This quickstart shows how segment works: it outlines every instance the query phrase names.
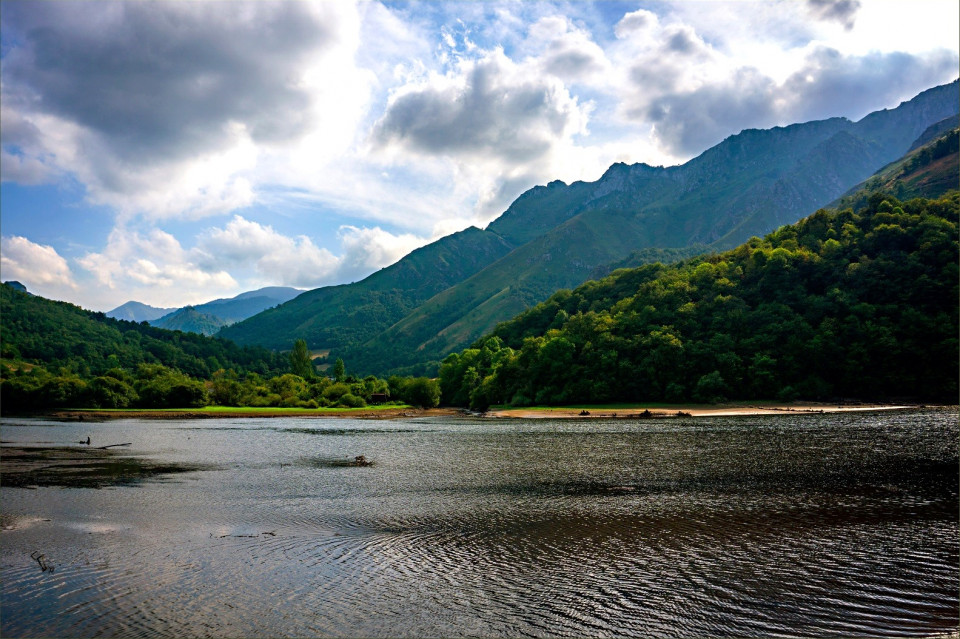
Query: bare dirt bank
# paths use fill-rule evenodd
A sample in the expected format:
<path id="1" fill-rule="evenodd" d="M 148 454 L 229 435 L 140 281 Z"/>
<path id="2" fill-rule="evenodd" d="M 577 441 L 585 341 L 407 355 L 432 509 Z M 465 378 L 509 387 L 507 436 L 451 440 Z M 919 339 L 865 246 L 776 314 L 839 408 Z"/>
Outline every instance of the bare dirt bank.
<path id="1" fill-rule="evenodd" d="M 648 418 L 681 417 L 743 416 L 808 413 L 835 413 L 861 411 L 897 410 L 922 407 L 917 405 L 860 404 L 845 405 L 806 403 L 804 404 L 752 405 L 728 405 L 706 406 L 701 405 L 658 407 L 586 407 L 538 408 L 491 410 L 485 415 L 496 418 L 565 418 L 593 419 L 598 418 Z"/>
<path id="2" fill-rule="evenodd" d="M 287 417 L 310 418 L 393 419 L 433 417 L 471 416 L 488 418 L 559 419 L 636 418 L 747 416 L 808 413 L 832 413 L 899 410 L 924 408 L 924 405 L 864 403 L 838 405 L 834 404 L 803 403 L 799 404 L 751 404 L 644 406 L 531 407 L 527 408 L 493 409 L 481 414 L 451 407 L 424 409 L 411 408 L 357 409 L 220 409 L 130 410 L 88 409 L 64 410 L 52 411 L 41 416 L 64 421 L 88 421 L 93 422 L 122 419 L 178 420 L 191 419 L 255 418 L 280 418 Z"/>
<path id="3" fill-rule="evenodd" d="M 48 413 L 42 416 L 65 421 L 102 421 L 118 419 L 144 419 L 167 420 L 240 418 L 280 418 L 287 417 L 312 418 L 392 419 L 431 416 L 453 416 L 461 413 L 460 409 L 448 408 L 420 409 L 404 407 L 379 409 L 323 409 L 319 410 L 301 409 L 245 409 L 241 408 L 228 410 L 190 409 L 160 410 L 127 410 L 91 409 L 59 410 Z"/>

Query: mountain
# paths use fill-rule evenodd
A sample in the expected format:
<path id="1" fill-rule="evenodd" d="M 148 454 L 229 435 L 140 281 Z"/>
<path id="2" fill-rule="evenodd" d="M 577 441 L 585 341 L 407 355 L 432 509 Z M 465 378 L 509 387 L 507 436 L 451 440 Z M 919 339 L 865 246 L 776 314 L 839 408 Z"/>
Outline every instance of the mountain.
<path id="1" fill-rule="evenodd" d="M 120 319 L 137 322 L 155 320 L 178 309 L 153 307 L 136 301 L 129 301 L 124 304 L 107 312 L 106 316 L 116 319 Z"/>
<path id="2" fill-rule="evenodd" d="M 109 317 L 134 321 L 146 321 L 161 328 L 212 335 L 222 327 L 250 317 L 264 310 L 290 300 L 304 291 L 289 287 L 268 287 L 243 293 L 231 298 L 218 299 L 198 305 L 179 308 L 156 308 L 133 300 L 105 313 Z"/>
<path id="3" fill-rule="evenodd" d="M 625 259 L 661 259 L 648 249 L 672 249 L 675 255 L 702 248 L 723 249 L 792 222 L 833 200 L 889 162 L 899 159 L 928 128 L 960 112 L 957 82 L 926 91 L 893 109 L 874 112 L 856 123 L 840 117 L 765 130 L 745 130 L 682 165 L 670 167 L 615 164 L 596 182 L 553 183 L 528 190 L 485 230 L 471 229 L 428 245 L 359 283 L 310 291 L 291 302 L 222 330 L 220 334 L 240 342 L 287 349 L 297 337 L 306 339 L 312 349 L 332 349 L 330 356 L 341 356 L 355 373 L 433 373 L 440 359 L 561 288 L 572 288 Z M 398 273 L 416 272 L 417 282 L 394 281 Z"/>
<path id="4" fill-rule="evenodd" d="M 672 167 L 614 164 L 597 182 L 566 185 L 559 181 L 524 193 L 488 230 L 522 228 L 526 209 L 552 209 L 549 219 L 557 225 L 537 235 L 543 226 L 530 225 L 532 238 L 496 263 L 432 299 L 367 343 L 333 351 L 357 371 L 430 372 L 444 354 L 465 346 L 498 324 L 561 288 L 571 288 L 586 280 L 600 266 L 619 261 L 641 248 L 679 248 L 702 244 L 716 250 L 732 247 L 754 235 L 762 235 L 824 206 L 884 165 L 902 156 L 929 127 L 960 111 L 957 82 L 926 91 L 895 109 L 874 112 L 857 122 L 837 118 L 763 130 L 747 130 L 729 138 L 685 164 Z"/>
<path id="5" fill-rule="evenodd" d="M 960 281 L 958 233 L 960 194 L 957 190 L 936 200 L 919 198 L 901 202 L 890 195 L 872 194 L 863 209 L 821 210 L 802 221 L 723 253 L 698 257 L 673 266 L 653 265 L 618 271 L 608 277 L 556 295 L 504 324 L 471 348 L 447 357 L 439 369 L 444 403 L 484 409 L 491 404 L 555 404 L 773 399 L 858 397 L 871 400 L 955 402 L 958 390 L 958 332 L 960 328 Z"/>
<path id="6" fill-rule="evenodd" d="M 917 149 L 916 144 L 904 157 L 885 166 L 873 176 L 855 187 L 829 206 L 836 208 L 863 208 L 871 194 L 878 192 L 890 193 L 901 199 L 917 197 L 938 197 L 960 187 L 960 174 L 958 156 L 960 145 L 960 129 L 954 128 L 933 138 L 927 132 L 920 138 L 928 141 Z M 950 118 L 949 123 L 956 123 L 958 118 Z M 941 129 L 937 126 L 930 129 Z"/>
<path id="7" fill-rule="evenodd" d="M 431 297 L 468 277 L 506 254 L 516 246 L 516 240 L 472 227 L 415 250 L 398 262 L 379 271 L 357 283 L 320 288 L 304 293 L 291 301 L 221 330 L 218 335 L 243 344 L 257 344 L 276 349 L 289 349 L 296 339 L 306 339 L 312 349 L 363 343 L 384 330 Z"/>
<path id="8" fill-rule="evenodd" d="M 275 286 L 267 287 L 243 293 L 231 298 L 219 299 L 190 307 L 202 314 L 208 314 L 221 319 L 228 325 L 252 316 L 268 308 L 287 302 L 304 292 L 302 289 Z"/>
<path id="9" fill-rule="evenodd" d="M 186 306 L 149 323 L 153 325 L 167 330 L 189 332 L 210 336 L 215 334 L 224 326 L 228 325 L 227 320 L 212 314 L 200 312 L 196 307 Z"/>

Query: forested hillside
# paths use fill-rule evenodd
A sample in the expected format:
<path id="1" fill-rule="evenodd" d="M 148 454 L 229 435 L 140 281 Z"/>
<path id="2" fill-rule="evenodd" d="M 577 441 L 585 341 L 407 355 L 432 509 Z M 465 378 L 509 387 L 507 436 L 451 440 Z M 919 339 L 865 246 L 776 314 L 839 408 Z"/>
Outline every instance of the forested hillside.
<path id="1" fill-rule="evenodd" d="M 779 398 L 829 399 L 843 397 L 870 399 L 906 398 L 955 402 L 958 394 L 958 342 L 960 306 L 958 236 L 959 196 L 956 191 L 937 200 L 915 199 L 904 202 L 876 193 L 861 210 L 822 210 L 804 220 L 723 253 L 691 259 L 676 266 L 651 265 L 618 272 L 570 291 L 563 291 L 496 329 L 469 349 L 447 356 L 439 370 L 444 402 L 481 408 L 494 404 L 543 404 Z"/>
<path id="2" fill-rule="evenodd" d="M 211 404 L 221 406 L 304 408 L 357 408 L 389 400 L 421 406 L 435 406 L 440 398 L 436 380 L 395 378 L 387 380 L 370 377 L 360 379 L 348 374 L 344 366 L 334 367 L 334 378 L 316 375 L 304 341 L 298 340 L 289 354 L 279 354 L 260 347 L 240 347 L 230 341 L 152 327 L 147 324 L 117 320 L 69 304 L 36 297 L 17 289 L 15 283 L 0 285 L 2 360 L 0 364 L 0 397 L 3 414 L 52 410 L 58 408 L 198 408 Z"/>
<path id="3" fill-rule="evenodd" d="M 261 347 L 241 347 L 229 341 L 156 328 L 145 324 L 113 319 L 101 313 L 88 311 L 68 303 L 49 300 L 24 293 L 3 284 L 0 288 L 0 304 L 3 310 L 0 320 L 0 341 L 3 358 L 42 364 L 54 370 L 62 367 L 77 373 L 98 375 L 112 368 L 135 368 L 140 364 L 162 364 L 194 377 L 207 378 L 220 368 L 270 375 L 288 369 L 287 357 Z"/>

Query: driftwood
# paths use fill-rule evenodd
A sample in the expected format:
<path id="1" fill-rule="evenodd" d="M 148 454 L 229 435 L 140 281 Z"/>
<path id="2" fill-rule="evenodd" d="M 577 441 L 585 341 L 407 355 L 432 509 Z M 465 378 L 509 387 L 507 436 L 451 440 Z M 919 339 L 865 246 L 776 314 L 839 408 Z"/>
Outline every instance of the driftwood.
<path id="1" fill-rule="evenodd" d="M 95 447 L 95 449 L 99 450 L 103 450 L 115 447 L 119 447 L 130 446 L 132 445 L 132 442 L 127 443 L 113 444 L 99 447 Z"/>
<path id="2" fill-rule="evenodd" d="M 46 560 L 45 555 L 36 551 L 35 551 L 29 556 L 33 559 L 37 561 L 40 567 L 42 572 L 48 571 L 53 572 L 55 569 L 55 567 L 47 564 Z"/>

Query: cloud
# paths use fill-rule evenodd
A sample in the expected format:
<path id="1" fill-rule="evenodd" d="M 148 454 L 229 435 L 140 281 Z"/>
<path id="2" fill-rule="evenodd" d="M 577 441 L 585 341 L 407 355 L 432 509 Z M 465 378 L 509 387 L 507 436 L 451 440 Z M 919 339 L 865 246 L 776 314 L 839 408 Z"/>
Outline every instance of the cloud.
<path id="1" fill-rule="evenodd" d="M 778 90 L 776 97 L 784 101 L 784 116 L 798 120 L 820 119 L 842 114 L 856 120 L 883 106 L 896 106 L 903 98 L 940 83 L 957 74 L 958 54 L 941 49 L 922 56 L 896 52 L 887 53 L 873 52 L 861 56 L 845 55 L 832 48 L 818 47 L 807 56 L 803 65 L 788 78 Z"/>
<path id="2" fill-rule="evenodd" d="M 65 292 L 77 290 L 77 286 L 67 261 L 51 246 L 37 244 L 21 236 L 2 237 L 0 248 L 0 269 L 4 281 L 15 280 L 25 284 L 31 293 L 61 295 Z"/>
<path id="3" fill-rule="evenodd" d="M 254 3 L 241 5 L 234 11 L 221 11 L 216 3 L 114 3 L 99 4 L 98 9 L 69 3 L 31 4 L 12 3 L 5 8 L 5 19 L 26 38 L 26 46 L 14 50 L 4 65 L 5 79 L 39 98 L 42 109 L 100 135 L 108 149 L 122 159 L 140 164 L 162 158 L 177 159 L 232 145 L 231 133 L 224 124 L 239 122 L 254 141 L 284 141 L 296 136 L 306 127 L 311 97 L 287 72 L 295 72 L 333 40 L 337 25 L 327 24 L 304 3 Z"/>
<path id="4" fill-rule="evenodd" d="M 210 271 L 220 268 L 235 270 L 251 264 L 258 280 L 270 283 L 312 288 L 325 285 L 361 279 L 376 270 L 395 262 L 412 250 L 426 243 L 426 239 L 408 234 L 394 235 L 378 227 L 370 228 L 342 226 L 337 234 L 342 254 L 336 257 L 328 249 L 317 247 L 308 236 L 289 237 L 277 232 L 270 226 L 236 216 L 225 227 L 211 229 L 202 236 L 193 252 L 200 267 Z"/>
<path id="5" fill-rule="evenodd" d="M 813 42 L 780 59 L 780 68 L 789 70 L 779 78 L 739 57 L 736 51 L 717 49 L 689 24 L 662 20 L 643 10 L 626 15 L 614 28 L 619 40 L 610 53 L 614 64 L 627 61 L 618 97 L 620 117 L 638 124 L 652 123 L 654 140 L 668 153 L 687 158 L 746 128 L 761 128 L 839 116 L 857 119 L 882 106 L 892 106 L 926 88 L 951 79 L 956 74 L 957 52 L 942 49 L 914 54 L 902 52 L 851 54 Z M 817 10 L 831 19 L 842 12 L 851 19 L 857 8 L 840 2 L 830 6 L 817 5 Z"/>
<path id="6" fill-rule="evenodd" d="M 653 123 L 658 141 L 678 154 L 691 154 L 714 145 L 732 132 L 755 125 L 759 122 L 768 123 L 775 119 L 774 106 L 771 99 L 773 92 L 772 81 L 751 69 L 742 69 L 737 74 L 721 83 L 706 85 L 691 92 L 668 94 L 647 103 L 638 113 L 642 118 Z"/>
<path id="7" fill-rule="evenodd" d="M 854 26 L 856 14 L 860 8 L 861 4 L 858 0 L 806 0 L 807 9 L 810 14 L 819 19 L 826 20 L 833 20 L 842 24 L 847 31 L 851 30 Z"/>
<path id="8" fill-rule="evenodd" d="M 342 250 L 338 267 L 338 279 L 345 281 L 353 281 L 361 279 L 373 271 L 395 263 L 410 252 L 426 244 L 427 239 L 410 234 L 394 235 L 378 227 L 370 228 L 362 228 L 346 225 L 340 228 L 338 236 Z"/>
<path id="9" fill-rule="evenodd" d="M 557 79 L 532 76 L 497 49 L 480 59 L 463 63 L 456 74 L 432 77 L 424 84 L 402 88 L 393 95 L 385 113 L 374 128 L 373 139 L 380 147 L 396 147 L 428 155 L 445 155 L 456 159 L 495 158 L 509 165 L 528 163 L 544 156 L 560 141 L 584 129 L 588 112 Z"/>
<path id="10" fill-rule="evenodd" d="M 624 39 L 632 37 L 638 34 L 645 34 L 652 31 L 659 26 L 659 19 L 653 12 L 641 9 L 625 14 L 617 23 L 614 28 L 614 32 L 617 38 Z"/>
<path id="11" fill-rule="evenodd" d="M 307 235 L 293 238 L 278 233 L 270 226 L 251 221 L 237 215 L 224 227 L 211 229 L 202 237 L 195 251 L 200 265 L 205 269 L 236 268 L 252 264 L 257 275 L 267 281 L 290 286 L 315 286 L 319 282 L 325 281 L 337 267 L 338 259 L 327 250 L 317 247 Z"/>
<path id="12" fill-rule="evenodd" d="M 173 235 L 155 228 L 143 233 L 121 227 L 112 229 L 104 251 L 88 253 L 76 261 L 94 276 L 98 284 L 112 291 L 119 291 L 128 299 L 135 299 L 160 306 L 175 306 L 206 301 L 237 288 L 238 282 L 224 269 L 202 268 Z M 99 297 L 111 297 L 102 293 Z"/>
<path id="13" fill-rule="evenodd" d="M 13 43 L 3 58 L 4 130 L 10 122 L 21 122 L 43 133 L 19 145 L 20 155 L 37 160 L 48 158 L 86 184 L 91 200 L 124 209 L 164 216 L 200 215 L 228 210 L 250 202 L 250 174 L 261 152 L 297 144 L 319 130 L 343 131 L 342 117 L 356 118 L 358 97 L 368 90 L 362 73 L 348 80 L 358 27 L 354 7 L 340 3 L 254 2 L 232 4 L 229 11 L 217 2 L 106 2 L 93 4 L 11 2 L 4 5 L 4 28 Z M 353 111 L 344 116 L 341 103 Z"/>
<path id="14" fill-rule="evenodd" d="M 592 84 L 604 84 L 610 71 L 610 65 L 603 50 L 593 39 L 589 32 L 574 25 L 568 18 L 561 16 L 550 16 L 541 19 L 531 26 L 525 48 L 536 58 L 535 62 L 544 72 L 552 75 L 566 82 L 580 82 Z"/>

